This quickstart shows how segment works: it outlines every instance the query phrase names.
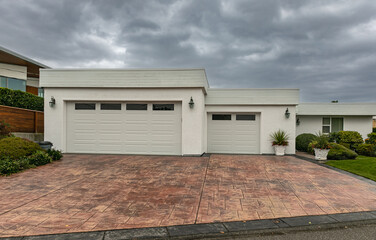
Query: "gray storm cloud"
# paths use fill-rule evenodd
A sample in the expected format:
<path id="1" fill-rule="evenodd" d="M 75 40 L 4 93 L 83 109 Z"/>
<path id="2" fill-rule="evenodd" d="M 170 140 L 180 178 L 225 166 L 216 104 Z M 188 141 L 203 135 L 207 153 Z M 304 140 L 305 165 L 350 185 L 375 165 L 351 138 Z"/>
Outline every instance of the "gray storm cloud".
<path id="1" fill-rule="evenodd" d="M 242 88 L 300 88 L 302 101 L 322 101 L 339 100 L 343 102 L 376 102 L 376 2 L 372 0 L 326 1 L 309 0 L 283 1 L 204 1 L 84 1 L 62 0 L 58 1 L 42 0 L 0 0 L 0 45 L 39 61 L 52 67 L 121 68 L 174 68 L 205 67 L 211 87 Z"/>

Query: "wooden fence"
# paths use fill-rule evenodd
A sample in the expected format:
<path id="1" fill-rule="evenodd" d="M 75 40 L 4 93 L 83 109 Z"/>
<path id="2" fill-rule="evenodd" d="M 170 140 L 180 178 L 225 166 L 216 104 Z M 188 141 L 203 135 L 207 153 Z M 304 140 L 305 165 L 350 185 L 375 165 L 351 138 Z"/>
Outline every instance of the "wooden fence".
<path id="1" fill-rule="evenodd" d="M 12 133 L 13 132 L 38 133 L 44 133 L 44 113 L 40 111 L 31 110 L 12 107 L 0 105 L 0 121 L 4 121 L 10 125 Z"/>

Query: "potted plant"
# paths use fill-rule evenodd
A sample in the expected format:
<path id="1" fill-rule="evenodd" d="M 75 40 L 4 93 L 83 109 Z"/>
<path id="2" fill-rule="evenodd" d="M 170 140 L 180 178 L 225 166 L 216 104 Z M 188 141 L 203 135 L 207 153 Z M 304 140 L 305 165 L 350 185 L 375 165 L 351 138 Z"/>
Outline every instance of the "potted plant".
<path id="1" fill-rule="evenodd" d="M 274 146 L 275 151 L 275 155 L 279 156 L 283 156 L 285 153 L 286 146 L 288 146 L 288 142 L 289 138 L 288 134 L 284 131 L 283 130 L 279 130 L 277 131 L 272 133 L 270 136 L 272 140 L 272 146 Z"/>
<path id="2" fill-rule="evenodd" d="M 318 160 L 327 160 L 327 156 L 330 150 L 330 147 L 329 140 L 328 136 L 321 133 L 318 133 L 315 140 L 311 143 L 315 153 L 315 159 Z"/>

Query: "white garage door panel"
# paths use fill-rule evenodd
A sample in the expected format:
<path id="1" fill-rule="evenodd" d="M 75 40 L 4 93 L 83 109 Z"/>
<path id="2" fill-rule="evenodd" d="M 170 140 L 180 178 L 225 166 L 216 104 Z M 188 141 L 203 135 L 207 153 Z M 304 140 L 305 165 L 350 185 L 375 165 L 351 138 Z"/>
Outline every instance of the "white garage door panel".
<path id="1" fill-rule="evenodd" d="M 212 113 L 208 113 L 208 153 L 234 153 L 257 154 L 259 153 L 259 115 L 252 113 L 239 113 L 242 115 L 255 115 L 255 120 L 236 120 L 236 113 L 219 113 L 224 114 L 231 115 L 231 120 L 212 120 Z"/>
<path id="2" fill-rule="evenodd" d="M 96 103 L 96 110 L 76 110 L 73 101 L 67 104 L 67 152 L 78 153 L 111 153 L 134 154 L 156 154 L 181 155 L 181 103 L 174 103 L 174 111 L 153 111 L 153 103 L 148 103 L 147 110 L 126 110 L 126 103 L 122 103 L 121 110 L 100 110 L 100 103 Z"/>

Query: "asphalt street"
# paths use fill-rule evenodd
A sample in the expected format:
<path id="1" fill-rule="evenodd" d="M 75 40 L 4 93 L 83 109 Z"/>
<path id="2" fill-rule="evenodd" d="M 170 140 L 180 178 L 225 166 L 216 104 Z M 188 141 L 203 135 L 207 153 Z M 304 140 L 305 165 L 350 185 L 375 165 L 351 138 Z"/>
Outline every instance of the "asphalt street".
<path id="1" fill-rule="evenodd" d="M 338 240 L 376 240 L 376 223 L 366 223 L 363 225 L 347 226 L 343 226 L 330 229 L 319 229 L 298 231 L 291 231 L 287 230 L 276 233 L 271 232 L 267 233 L 253 234 L 248 236 L 230 237 L 225 237 L 220 239 L 257 240 Z"/>

